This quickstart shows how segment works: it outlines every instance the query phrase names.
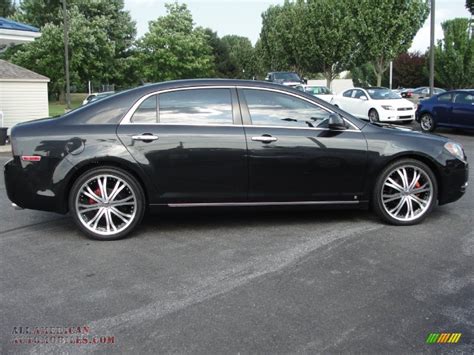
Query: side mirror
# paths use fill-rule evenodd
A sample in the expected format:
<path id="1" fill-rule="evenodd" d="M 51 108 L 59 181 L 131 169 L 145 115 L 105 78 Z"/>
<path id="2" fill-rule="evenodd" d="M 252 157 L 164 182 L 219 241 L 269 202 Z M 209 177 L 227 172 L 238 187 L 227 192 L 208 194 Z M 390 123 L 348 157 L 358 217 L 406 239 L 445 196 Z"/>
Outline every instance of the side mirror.
<path id="1" fill-rule="evenodd" d="M 305 76 L 301 81 L 302 83 L 306 85 L 308 82 L 308 80 Z"/>
<path id="2" fill-rule="evenodd" d="M 333 113 L 329 116 L 328 128 L 332 130 L 344 130 L 347 128 L 344 120 L 339 114 Z"/>
<path id="3" fill-rule="evenodd" d="M 361 96 L 359 99 L 363 101 L 367 101 L 368 100 L 366 96 Z"/>

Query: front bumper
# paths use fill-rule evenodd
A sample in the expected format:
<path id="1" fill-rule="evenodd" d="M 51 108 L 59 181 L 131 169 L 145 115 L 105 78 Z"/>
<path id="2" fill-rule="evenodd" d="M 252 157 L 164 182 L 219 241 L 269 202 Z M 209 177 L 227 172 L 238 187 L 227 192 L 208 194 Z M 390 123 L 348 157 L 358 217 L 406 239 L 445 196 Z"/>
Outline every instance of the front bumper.
<path id="1" fill-rule="evenodd" d="M 379 120 L 382 122 L 394 122 L 407 121 L 411 121 L 415 120 L 415 112 L 414 110 L 410 111 L 403 111 L 389 110 L 385 110 L 379 113 Z"/>
<path id="2" fill-rule="evenodd" d="M 441 178 L 441 183 L 439 187 L 439 205 L 442 205 L 459 200 L 465 193 L 468 186 L 469 174 L 469 165 L 456 159 L 448 162 L 447 167 L 443 170 L 443 174 Z"/>

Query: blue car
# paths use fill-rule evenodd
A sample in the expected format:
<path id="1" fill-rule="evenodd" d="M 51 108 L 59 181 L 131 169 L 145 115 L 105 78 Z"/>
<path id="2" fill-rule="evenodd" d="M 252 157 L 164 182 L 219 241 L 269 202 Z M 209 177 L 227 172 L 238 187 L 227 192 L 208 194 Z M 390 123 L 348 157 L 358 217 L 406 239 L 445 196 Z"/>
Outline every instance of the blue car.
<path id="1" fill-rule="evenodd" d="M 420 123 L 422 131 L 427 132 L 431 132 L 440 127 L 474 129 L 474 89 L 466 89 L 464 90 L 457 90 L 445 92 L 434 96 L 428 99 L 421 101 L 416 112 L 416 121 Z"/>

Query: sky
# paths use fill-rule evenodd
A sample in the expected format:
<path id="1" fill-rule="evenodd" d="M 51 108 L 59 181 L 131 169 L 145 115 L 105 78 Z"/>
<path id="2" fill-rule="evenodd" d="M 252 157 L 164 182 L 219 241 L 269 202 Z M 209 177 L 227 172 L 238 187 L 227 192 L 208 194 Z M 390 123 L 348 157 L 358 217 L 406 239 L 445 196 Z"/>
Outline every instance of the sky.
<path id="1" fill-rule="evenodd" d="M 254 43 L 258 39 L 261 27 L 261 13 L 273 4 L 282 4 L 285 0 L 187 0 L 180 3 L 186 3 L 191 11 L 196 25 L 210 28 L 217 32 L 220 37 L 230 34 L 234 34 L 247 37 Z M 136 21 L 138 38 L 148 31 L 148 22 L 166 14 L 164 4 L 173 0 L 125 0 L 125 8 L 130 11 L 132 18 Z M 436 39 L 442 39 L 441 23 L 446 20 L 458 17 L 469 17 L 470 14 L 465 7 L 465 0 L 436 0 L 436 9 L 435 18 L 436 22 L 435 35 Z M 423 52 L 429 47 L 430 35 L 430 18 L 426 22 L 415 37 L 410 51 L 419 51 Z"/>

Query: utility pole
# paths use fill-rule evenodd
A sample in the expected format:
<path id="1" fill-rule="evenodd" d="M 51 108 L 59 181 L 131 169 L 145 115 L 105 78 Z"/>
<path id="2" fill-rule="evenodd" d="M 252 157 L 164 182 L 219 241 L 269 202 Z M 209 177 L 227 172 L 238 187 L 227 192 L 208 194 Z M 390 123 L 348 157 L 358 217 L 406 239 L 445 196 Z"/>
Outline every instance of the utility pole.
<path id="1" fill-rule="evenodd" d="M 389 78 L 389 88 L 392 89 L 393 75 L 393 61 L 390 61 Z"/>
<path id="2" fill-rule="evenodd" d="M 430 87 L 429 94 L 430 98 L 434 93 L 434 78 L 435 46 L 435 0 L 431 0 L 431 10 L 430 17 L 431 15 L 430 38 L 430 68 L 429 83 Z"/>
<path id="3" fill-rule="evenodd" d="M 67 13 L 66 0 L 62 0 L 63 8 L 63 14 L 64 36 L 64 49 L 65 65 L 66 87 L 66 100 L 67 108 L 68 112 L 71 108 L 70 93 L 70 88 L 69 65 L 69 61 L 68 46 L 69 48 L 68 41 L 69 43 L 68 34 L 68 22 Z"/>

